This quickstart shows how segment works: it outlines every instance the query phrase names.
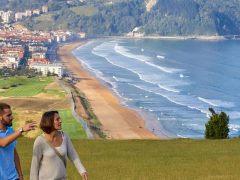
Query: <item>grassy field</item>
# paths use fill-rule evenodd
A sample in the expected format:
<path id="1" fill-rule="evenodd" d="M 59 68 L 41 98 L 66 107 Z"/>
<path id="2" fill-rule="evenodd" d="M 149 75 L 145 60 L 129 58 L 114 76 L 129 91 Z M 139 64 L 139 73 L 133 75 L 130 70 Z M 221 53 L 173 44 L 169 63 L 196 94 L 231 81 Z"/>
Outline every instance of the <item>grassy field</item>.
<path id="1" fill-rule="evenodd" d="M 120 141 L 98 140 L 73 140 L 73 143 L 89 173 L 89 179 L 96 180 L 152 180 L 167 179 L 171 180 L 180 179 L 184 180 L 201 179 L 205 180 L 220 179 L 239 179 L 240 173 L 239 168 L 240 170 L 240 143 L 239 139 L 221 140 L 196 140 L 180 139 L 178 140 L 132 140 Z M 21 158 L 25 179 L 29 179 L 29 173 L 31 157 L 31 152 L 33 140 L 28 140 L 23 138 L 19 139 L 17 148 Z M 68 164 L 68 180 L 79 180 L 80 178 L 75 169 L 69 161 Z"/>
<path id="2" fill-rule="evenodd" d="M 82 139 L 87 138 L 86 134 L 83 129 L 81 125 L 76 121 L 72 115 L 71 111 L 69 110 L 63 110 L 59 111 L 60 116 L 62 120 L 62 126 L 63 131 L 67 133 L 70 137 L 72 139 Z"/>
<path id="3" fill-rule="evenodd" d="M 36 20 L 41 21 L 48 21 L 52 23 L 53 23 L 53 15 L 55 14 L 48 13 L 47 14 L 43 14 L 37 17 L 36 16 Z"/>
<path id="4" fill-rule="evenodd" d="M 58 110 L 62 118 L 63 130 L 73 139 L 82 139 L 86 138 L 86 134 L 83 129 L 80 123 L 76 121 L 72 115 L 71 110 L 72 107 L 70 102 L 71 95 L 66 92 L 59 84 L 59 80 L 52 77 L 36 77 L 32 78 L 22 77 L 11 77 L 4 79 L 0 79 L 0 96 L 1 102 L 7 103 L 11 105 L 14 113 L 14 122 L 13 124 L 15 129 L 20 127 L 24 125 L 26 121 L 33 120 L 37 121 L 39 123 L 43 112 L 51 110 Z M 42 133 L 40 129 L 36 130 L 28 133 L 24 136 L 33 138 Z"/>
<path id="5" fill-rule="evenodd" d="M 71 8 L 72 11 L 78 15 L 92 16 L 96 14 L 98 10 L 98 9 L 93 6 L 78 6 L 80 7 L 75 7 Z"/>
<path id="6" fill-rule="evenodd" d="M 1 92 L 0 95 L 3 96 L 7 97 L 10 96 L 33 96 L 43 91 L 46 85 L 54 81 L 54 78 L 52 77 L 42 78 L 36 77 L 32 78 L 22 77 L 13 77 L 5 79 L 0 79 L 0 88 L 3 88 L 7 90 L 5 92 Z"/>

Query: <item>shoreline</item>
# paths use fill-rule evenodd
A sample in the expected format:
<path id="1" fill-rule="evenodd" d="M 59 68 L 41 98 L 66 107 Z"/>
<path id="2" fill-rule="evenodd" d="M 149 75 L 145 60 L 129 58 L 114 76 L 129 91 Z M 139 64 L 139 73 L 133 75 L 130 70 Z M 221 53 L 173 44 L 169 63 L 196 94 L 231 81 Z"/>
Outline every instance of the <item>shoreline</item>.
<path id="1" fill-rule="evenodd" d="M 170 40 L 197 40 L 210 41 L 227 40 L 226 37 L 222 36 L 213 36 L 215 35 L 209 36 L 161 36 L 147 35 L 149 36 L 135 37 L 130 37 L 126 36 L 127 38 L 146 39 L 153 39 Z"/>
<path id="2" fill-rule="evenodd" d="M 125 106 L 121 103 L 119 98 L 107 87 L 102 83 L 86 69 L 81 65 L 81 63 L 72 53 L 73 50 L 85 44 L 86 40 L 85 42 L 75 42 L 63 45 L 59 47 L 58 54 L 59 60 L 63 63 L 67 70 L 71 72 L 76 77 L 81 79 L 74 85 L 79 89 L 85 94 L 89 101 L 92 107 L 94 112 L 102 125 L 102 130 L 106 135 L 108 139 L 169 139 L 169 136 L 167 136 L 163 133 L 158 136 L 146 128 L 146 124 L 142 116 L 135 110 Z"/>
<path id="3" fill-rule="evenodd" d="M 206 41 L 217 41 L 234 40 L 240 40 L 240 36 L 235 35 L 223 36 L 215 35 L 211 35 L 193 36 L 195 35 L 189 36 L 168 36 L 150 35 L 139 35 L 134 36 L 130 35 L 123 35 L 119 36 L 107 36 L 97 37 L 93 39 L 110 38 L 127 39 L 148 39 L 165 40 L 189 40 Z"/>

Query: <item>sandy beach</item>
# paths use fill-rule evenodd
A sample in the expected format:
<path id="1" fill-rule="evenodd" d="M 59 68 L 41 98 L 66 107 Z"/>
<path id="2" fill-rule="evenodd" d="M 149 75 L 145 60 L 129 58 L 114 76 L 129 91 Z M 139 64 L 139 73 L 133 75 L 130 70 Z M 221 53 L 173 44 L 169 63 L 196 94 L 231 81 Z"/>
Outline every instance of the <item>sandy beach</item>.
<path id="1" fill-rule="evenodd" d="M 122 105 L 117 97 L 106 87 L 102 84 L 92 75 L 82 67 L 80 62 L 72 55 L 72 50 L 78 47 L 83 43 L 78 42 L 69 44 L 59 47 L 58 55 L 60 60 L 65 66 L 75 77 L 80 78 L 79 82 L 74 85 L 81 90 L 87 97 L 90 102 L 94 112 L 98 118 L 102 125 L 102 129 L 105 133 L 109 139 L 159 139 L 159 137 L 154 134 L 150 131 L 146 129 L 144 121 L 140 115 L 136 112 Z M 167 137 L 163 135 L 160 139 L 166 139 Z"/>

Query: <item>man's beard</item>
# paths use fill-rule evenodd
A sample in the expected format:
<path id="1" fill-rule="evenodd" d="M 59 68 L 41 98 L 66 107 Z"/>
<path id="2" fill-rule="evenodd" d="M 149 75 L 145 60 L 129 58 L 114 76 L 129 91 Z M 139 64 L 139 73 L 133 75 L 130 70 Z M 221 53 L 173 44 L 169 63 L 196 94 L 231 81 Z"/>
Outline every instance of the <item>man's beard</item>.
<path id="1" fill-rule="evenodd" d="M 4 120 L 2 120 L 1 123 L 7 127 L 11 127 L 12 125 L 12 121 L 8 122 Z"/>

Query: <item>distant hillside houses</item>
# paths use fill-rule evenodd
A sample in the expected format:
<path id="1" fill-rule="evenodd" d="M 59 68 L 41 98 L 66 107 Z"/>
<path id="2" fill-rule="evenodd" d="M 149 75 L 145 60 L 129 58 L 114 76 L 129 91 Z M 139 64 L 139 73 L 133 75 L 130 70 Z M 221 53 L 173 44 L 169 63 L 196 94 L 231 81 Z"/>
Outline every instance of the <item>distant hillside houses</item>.
<path id="1" fill-rule="evenodd" d="M 25 18 L 26 17 L 37 16 L 41 14 L 49 12 L 48 11 L 48 7 L 46 6 L 41 6 L 43 7 L 39 9 L 35 9 L 31 10 L 29 9 L 24 12 L 15 12 L 8 10 L 10 11 L 0 11 L 0 19 L 2 22 L 7 24 L 19 21 Z"/>
<path id="2" fill-rule="evenodd" d="M 52 31 L 52 33 L 54 37 L 54 39 L 58 42 L 66 42 L 69 38 L 70 36 L 71 38 L 72 33 L 71 32 L 67 32 L 59 30 L 60 31 Z"/>

